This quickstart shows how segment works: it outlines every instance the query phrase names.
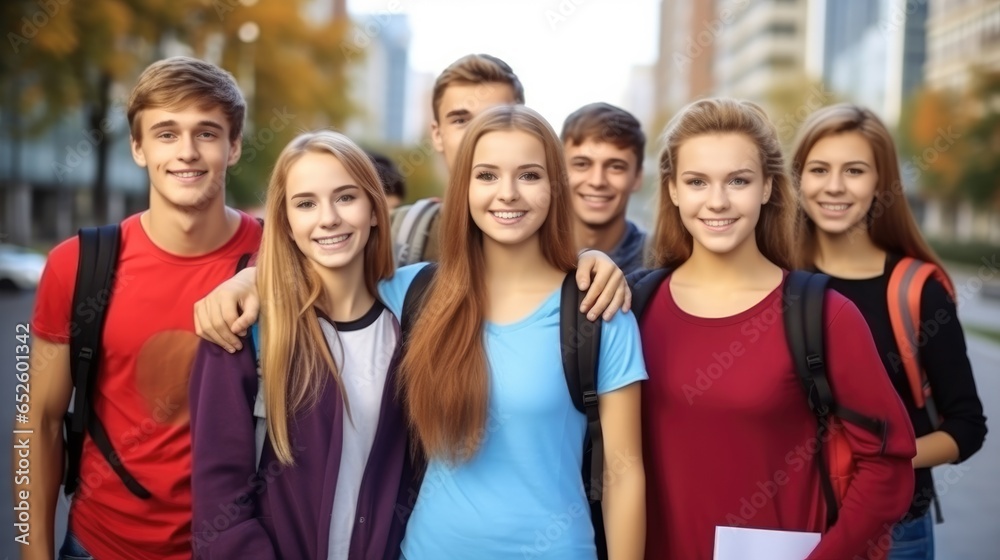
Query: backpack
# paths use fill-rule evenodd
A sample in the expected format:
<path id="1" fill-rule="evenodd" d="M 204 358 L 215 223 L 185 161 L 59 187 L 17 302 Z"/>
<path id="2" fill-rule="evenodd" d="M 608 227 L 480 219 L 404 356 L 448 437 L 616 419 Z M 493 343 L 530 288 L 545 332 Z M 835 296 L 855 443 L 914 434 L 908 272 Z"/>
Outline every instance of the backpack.
<path id="1" fill-rule="evenodd" d="M 921 331 L 921 298 L 924 286 L 929 278 L 933 277 L 944 286 L 951 298 L 956 298 L 953 285 L 943 270 L 933 263 L 927 263 L 911 257 L 903 257 L 891 271 L 887 291 L 887 298 L 890 321 L 902 364 L 917 408 L 926 410 L 932 429 L 938 429 L 942 421 L 932 395 L 931 387 L 926 372 L 920 363 L 918 338 Z M 944 520 L 939 497 L 936 492 L 936 488 L 932 485 L 931 490 L 936 522 L 941 524 Z"/>
<path id="2" fill-rule="evenodd" d="M 789 350 L 809 406 L 817 420 L 816 440 L 825 444 L 817 447 L 817 464 L 820 471 L 821 488 L 826 504 L 826 531 L 838 520 L 839 509 L 856 469 L 854 458 L 844 433 L 842 422 L 846 421 L 880 437 L 883 451 L 886 443 L 886 424 L 882 420 L 870 418 L 840 405 L 833 397 L 827 373 L 824 334 L 824 301 L 828 276 L 804 271 L 791 271 L 785 281 L 783 293 L 783 319 Z M 662 282 L 671 273 L 669 269 L 662 268 L 649 271 L 640 271 L 628 277 L 632 286 L 632 311 L 639 318 Z"/>
<path id="3" fill-rule="evenodd" d="M 120 250 L 121 227 L 118 223 L 99 227 L 80 228 L 78 235 L 80 244 L 77 275 L 72 304 L 70 347 L 70 371 L 73 384 L 72 407 L 65 417 L 65 446 L 67 458 L 64 480 L 64 493 L 69 496 L 78 488 L 83 445 L 86 433 L 90 434 L 92 440 L 114 471 L 131 493 L 142 499 L 150 499 L 151 493 L 131 475 L 121 461 L 102 422 L 94 410 L 93 403 L 97 377 L 100 371 L 100 364 L 103 332 Z M 246 266 L 252 255 L 243 254 L 236 267 L 237 272 Z"/>
<path id="4" fill-rule="evenodd" d="M 394 212 L 391 218 L 391 237 L 394 243 L 396 255 L 396 265 L 400 267 L 424 261 L 423 256 L 429 237 L 431 225 L 440 213 L 441 207 L 441 199 L 434 198 L 420 199 L 408 208 Z"/>
<path id="5" fill-rule="evenodd" d="M 923 288 L 929 278 L 933 276 L 945 287 L 951 297 L 955 296 L 953 287 L 946 275 L 938 266 L 909 257 L 903 257 L 891 272 L 887 292 L 890 321 L 895 339 L 916 406 L 925 409 L 930 420 L 932 428 L 937 429 L 942 423 L 931 393 L 931 389 L 926 373 L 920 363 L 918 338 L 921 328 L 920 305 Z"/>
<path id="6" fill-rule="evenodd" d="M 576 409 L 586 416 L 587 426 L 581 476 L 591 512 L 598 558 L 604 560 L 608 558 L 601 503 L 603 492 L 603 473 L 604 463 L 603 434 L 600 420 L 596 379 L 598 370 L 602 323 L 600 318 L 592 323 L 579 309 L 585 294 L 578 289 L 574 270 L 566 275 L 561 288 L 560 313 L 560 340 L 563 368 L 568 390 Z M 433 278 L 437 265 L 432 263 L 418 272 L 405 295 L 401 321 L 402 340 L 406 341 L 421 307 L 425 293 Z"/>

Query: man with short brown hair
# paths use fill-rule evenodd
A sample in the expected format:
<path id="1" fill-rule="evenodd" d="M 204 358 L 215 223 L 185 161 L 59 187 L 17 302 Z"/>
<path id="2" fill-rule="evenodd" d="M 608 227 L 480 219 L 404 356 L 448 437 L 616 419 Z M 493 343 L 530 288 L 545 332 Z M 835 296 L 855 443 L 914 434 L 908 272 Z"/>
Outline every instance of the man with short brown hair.
<path id="1" fill-rule="evenodd" d="M 626 275 L 643 267 L 647 234 L 625 218 L 630 195 L 641 189 L 645 136 L 637 119 L 626 111 L 606 103 L 593 103 L 578 109 L 566 119 L 562 132 L 574 219 L 574 234 L 578 249 L 591 248 L 607 253 Z"/>

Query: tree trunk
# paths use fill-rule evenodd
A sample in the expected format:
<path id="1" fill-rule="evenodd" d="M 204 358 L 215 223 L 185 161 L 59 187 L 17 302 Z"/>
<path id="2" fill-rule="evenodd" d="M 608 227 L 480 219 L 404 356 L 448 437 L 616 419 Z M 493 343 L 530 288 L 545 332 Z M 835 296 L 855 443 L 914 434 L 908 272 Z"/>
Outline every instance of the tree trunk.
<path id="1" fill-rule="evenodd" d="M 98 76 L 97 93 L 97 103 L 91 109 L 88 120 L 90 137 L 96 140 L 94 151 L 96 159 L 96 171 L 92 188 L 94 219 L 97 224 L 104 224 L 108 222 L 108 192 L 107 175 L 112 138 L 110 127 L 104 126 L 102 129 L 102 124 L 106 125 L 109 111 L 112 79 L 110 74 L 103 72 Z"/>

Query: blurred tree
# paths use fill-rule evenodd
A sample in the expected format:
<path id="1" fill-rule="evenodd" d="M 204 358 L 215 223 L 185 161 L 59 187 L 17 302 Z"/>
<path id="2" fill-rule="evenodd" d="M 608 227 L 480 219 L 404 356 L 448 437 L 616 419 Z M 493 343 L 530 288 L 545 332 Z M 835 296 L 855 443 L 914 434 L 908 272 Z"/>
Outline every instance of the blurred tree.
<path id="1" fill-rule="evenodd" d="M 337 17 L 325 23 L 315 24 L 305 20 L 302 6 L 309 2 L 305 0 L 285 1 L 273 0 L 258 2 L 249 7 L 241 7 L 221 15 L 222 32 L 227 39 L 222 58 L 222 66 L 232 70 L 248 95 L 248 126 L 244 134 L 243 157 L 231 172 L 228 190 L 237 205 L 257 204 L 262 199 L 270 172 L 279 153 L 289 141 L 301 132 L 321 127 L 342 128 L 356 108 L 349 98 L 348 65 L 364 61 L 363 57 L 353 58 L 344 55 L 344 49 L 353 47 L 348 36 L 350 21 Z M 259 37 L 248 43 L 241 34 L 248 24 L 259 26 Z M 210 34 L 203 34 L 198 43 L 211 39 Z M 352 56 L 360 53 L 359 49 L 352 49 Z"/>
<path id="2" fill-rule="evenodd" d="M 904 175 L 917 179 L 920 189 L 930 195 L 948 202 L 954 202 L 962 196 L 959 186 L 963 166 L 967 117 L 961 109 L 962 105 L 952 92 L 922 89 L 917 91 L 904 103 L 898 127 L 897 139 Z"/>
<path id="3" fill-rule="evenodd" d="M 969 102 L 963 105 L 969 108 L 971 113 L 966 135 L 964 139 L 966 159 L 960 180 L 961 190 L 975 205 L 991 205 L 1000 211 L 1000 72 L 977 71 L 974 75 Z"/>
<path id="4" fill-rule="evenodd" d="M 820 108 L 837 103 L 841 101 L 835 93 L 828 91 L 823 82 L 811 79 L 803 74 L 794 78 L 780 82 L 769 88 L 762 101 L 762 105 L 769 115 L 777 130 L 781 144 L 789 158 L 796 134 L 809 115 Z"/>
<path id="5" fill-rule="evenodd" d="M 113 136 L 129 132 L 109 125 L 115 103 L 123 112 L 126 93 L 142 69 L 170 51 L 217 60 L 221 46 L 221 65 L 234 73 L 243 86 L 254 85 L 242 165 L 234 170 L 232 193 L 237 202 L 249 202 L 266 181 L 266 174 L 277 153 L 298 130 L 319 126 L 340 126 L 351 109 L 346 92 L 346 60 L 340 49 L 349 22 L 339 19 L 317 24 L 306 20 L 303 7 L 309 0 L 91 0 L 85 3 L 62 0 L 5 1 L 0 8 L 10 49 L 0 49 L 0 81 L 10 88 L 4 101 L 17 108 L 12 138 L 43 132 L 73 112 L 83 112 L 89 137 L 95 140 L 96 173 L 93 188 L 95 219 L 106 222 L 108 150 Z M 238 37 L 245 24 L 254 24 L 258 30 L 252 41 L 242 43 Z"/>
<path id="6" fill-rule="evenodd" d="M 414 146 L 405 146 L 382 149 L 383 153 L 387 154 L 396 165 L 405 182 L 406 188 L 406 196 L 404 202 L 408 204 L 424 198 L 444 196 L 447 173 L 438 172 L 443 168 L 443 158 L 434 150 L 430 139 L 426 138 L 420 143 Z"/>
<path id="7" fill-rule="evenodd" d="M 93 144 L 96 170 L 93 187 L 93 204 L 96 220 L 106 222 L 108 150 L 116 134 L 128 134 L 127 130 L 116 130 L 109 121 L 113 103 L 113 88 L 130 80 L 150 61 L 158 57 L 158 48 L 166 37 L 181 36 L 185 15 L 192 10 L 205 9 L 206 5 L 200 0 L 93 0 L 85 4 L 55 0 L 43 0 L 32 2 L 18 2 L 6 8 L 12 12 L 7 37 L 12 49 L 4 54 L 8 61 L 0 69 L 17 89 L 12 95 L 21 118 L 15 138 L 21 133 L 31 135 L 43 132 L 72 112 L 82 112 L 87 136 Z"/>

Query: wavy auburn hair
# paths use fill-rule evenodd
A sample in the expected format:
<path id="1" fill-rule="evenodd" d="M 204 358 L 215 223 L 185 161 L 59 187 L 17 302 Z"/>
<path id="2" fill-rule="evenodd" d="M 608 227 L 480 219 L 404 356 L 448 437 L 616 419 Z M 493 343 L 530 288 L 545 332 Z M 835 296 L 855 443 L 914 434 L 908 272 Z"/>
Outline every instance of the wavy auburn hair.
<path id="1" fill-rule="evenodd" d="M 425 297 L 425 302 L 414 324 L 401 366 L 402 389 L 412 428 L 424 452 L 430 457 L 441 457 L 453 462 L 467 460 L 476 453 L 484 437 L 488 406 L 488 365 L 484 343 L 484 319 L 488 298 L 482 232 L 472 218 L 469 208 L 469 194 L 476 145 L 483 136 L 492 132 L 518 130 L 537 138 L 544 148 L 546 169 L 552 191 L 547 217 L 538 232 L 541 252 L 546 261 L 558 270 L 569 271 L 577 264 L 571 232 L 568 182 L 561 142 L 551 127 L 537 112 L 520 105 L 492 107 L 471 121 L 461 143 L 443 205 L 439 267 Z"/>
<path id="2" fill-rule="evenodd" d="M 257 267 L 257 282 L 262 305 L 260 325 L 261 345 L 260 354 L 269 434 L 278 459 L 286 465 L 294 462 L 288 427 L 290 417 L 297 411 L 314 404 L 326 382 L 329 369 L 343 396 L 343 385 L 319 324 L 316 306 L 320 305 L 329 313 L 329 299 L 319 276 L 293 239 L 288 217 L 287 184 L 290 169 L 307 153 L 327 154 L 337 159 L 369 199 L 377 220 L 364 249 L 364 282 L 370 293 L 377 294 L 376 282 L 393 275 L 394 265 L 390 236 L 388 207 L 377 171 L 365 152 L 344 135 L 326 130 L 302 134 L 294 139 L 279 155 L 267 190 L 264 232 Z"/>
<path id="3" fill-rule="evenodd" d="M 947 289 L 953 293 L 954 288 L 940 259 L 923 238 L 904 194 L 899 162 L 892 136 L 882 121 L 869 109 L 849 104 L 839 104 L 819 109 L 811 114 L 803 124 L 794 144 L 791 173 L 794 186 L 800 192 L 802 174 L 810 152 L 817 142 L 827 137 L 849 132 L 856 132 L 862 135 L 870 145 L 875 161 L 877 177 L 874 201 L 867 217 L 868 226 L 865 232 L 876 246 L 887 252 L 910 257 L 937 265 L 948 279 Z M 815 223 L 808 219 L 804 209 L 801 205 L 798 210 L 800 216 L 797 235 L 799 256 L 804 266 L 814 267 L 817 249 Z"/>
<path id="4" fill-rule="evenodd" d="M 765 181 L 772 180 L 771 193 L 767 203 L 763 205 L 755 231 L 756 242 L 761 253 L 774 264 L 786 269 L 795 268 L 792 245 L 797 203 L 785 170 L 781 147 L 776 130 L 761 107 L 751 102 L 726 98 L 710 98 L 692 102 L 671 119 L 663 135 L 663 148 L 660 158 L 660 190 L 659 213 L 655 234 L 654 266 L 675 268 L 689 259 L 693 250 L 693 237 L 683 224 L 678 207 L 673 204 L 669 195 L 669 182 L 677 180 L 677 165 L 679 149 L 686 141 L 699 136 L 731 133 L 744 135 L 756 145 Z"/>

